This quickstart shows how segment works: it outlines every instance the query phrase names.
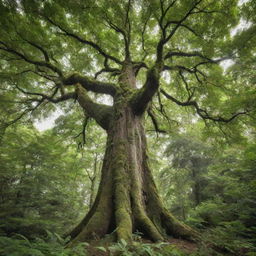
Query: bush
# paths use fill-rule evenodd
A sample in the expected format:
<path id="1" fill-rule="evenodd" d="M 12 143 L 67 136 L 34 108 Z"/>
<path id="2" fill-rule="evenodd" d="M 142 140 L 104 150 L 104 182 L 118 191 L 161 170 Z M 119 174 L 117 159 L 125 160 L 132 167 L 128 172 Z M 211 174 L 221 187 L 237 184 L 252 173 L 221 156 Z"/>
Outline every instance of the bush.
<path id="1" fill-rule="evenodd" d="M 62 239 L 58 234 L 54 234 L 47 231 L 48 235 L 46 239 L 38 238 L 31 241 L 24 236 L 16 233 L 13 237 L 8 237 L 0 236 L 0 255 L 3 256 L 86 256 L 86 249 L 85 251 L 86 244 L 82 243 L 73 248 L 69 248 L 65 249 L 64 246 L 67 241 Z"/>

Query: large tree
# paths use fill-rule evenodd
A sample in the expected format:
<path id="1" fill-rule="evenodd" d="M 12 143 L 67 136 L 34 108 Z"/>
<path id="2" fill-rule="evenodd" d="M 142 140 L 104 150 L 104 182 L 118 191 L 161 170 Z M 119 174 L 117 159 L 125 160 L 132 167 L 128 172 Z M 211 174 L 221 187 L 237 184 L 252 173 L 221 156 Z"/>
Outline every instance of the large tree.
<path id="1" fill-rule="evenodd" d="M 9 125 L 25 117 L 29 113 L 50 113 L 58 102 L 65 112 L 78 111 L 77 104 L 81 107 L 85 116 L 84 128 L 89 118 L 93 119 L 108 134 L 99 190 L 92 208 L 81 222 L 70 234 L 74 242 L 103 237 L 111 233 L 118 239 L 132 240 L 132 232 L 137 230 L 154 241 L 162 240 L 168 235 L 192 239 L 197 237 L 197 233 L 177 220 L 165 207 L 158 194 L 148 162 L 146 138 L 144 128 L 145 112 L 151 120 L 157 132 L 164 132 L 156 118 L 161 114 L 166 118 L 174 110 L 165 108 L 165 100 L 192 111 L 196 118 L 201 117 L 207 122 L 236 123 L 238 116 L 248 116 L 251 112 L 254 94 L 247 94 L 246 100 L 242 97 L 243 87 L 233 81 L 233 73 L 241 83 L 246 77 L 234 72 L 225 76 L 225 71 L 219 64 L 224 60 L 240 58 L 241 53 L 249 55 L 253 45 L 255 26 L 251 25 L 244 35 L 240 35 L 241 41 L 231 37 L 231 31 L 241 20 L 237 0 L 142 0 L 112 1 L 20 0 L 14 1 L 2 0 L 0 4 L 1 34 L 0 38 L 1 68 L 1 98 L 6 110 L 2 117 L 2 134 Z M 93 96 L 92 93 L 110 96 L 111 100 L 103 97 Z M 247 89 L 251 90 L 250 84 L 246 83 Z M 246 67 L 250 69 L 252 62 Z M 106 105 L 109 101 L 114 103 Z"/>

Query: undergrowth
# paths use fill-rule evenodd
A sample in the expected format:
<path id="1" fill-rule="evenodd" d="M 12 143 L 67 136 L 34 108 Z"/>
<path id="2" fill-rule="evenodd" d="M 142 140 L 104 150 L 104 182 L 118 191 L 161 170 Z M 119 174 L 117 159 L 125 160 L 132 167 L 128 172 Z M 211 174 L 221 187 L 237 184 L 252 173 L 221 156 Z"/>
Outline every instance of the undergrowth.
<path id="1" fill-rule="evenodd" d="M 92 246 L 87 243 L 80 243 L 72 248 L 64 248 L 68 241 L 68 239 L 64 239 L 55 233 L 47 232 L 47 237 L 43 238 L 36 238 L 31 240 L 20 234 L 14 234 L 10 237 L 0 236 L 0 256 L 91 256 L 93 251 L 93 256 L 97 255 L 102 256 L 220 256 L 224 255 L 249 256 L 256 256 L 256 253 L 248 248 L 250 250 L 240 251 L 234 250 L 234 244 L 237 240 L 231 241 L 228 248 L 228 240 L 216 240 L 215 234 L 211 234 L 205 235 L 204 241 L 199 245 L 197 250 L 193 252 L 186 252 L 176 247 L 175 244 L 167 243 L 146 243 L 137 237 L 136 241 L 129 245 L 125 240 L 122 240 L 117 243 L 112 244 L 108 246 Z M 210 241 L 216 241 L 216 246 L 227 249 L 225 253 L 216 251 L 211 248 L 208 242 Z M 242 247 L 245 245 L 238 244 Z"/>

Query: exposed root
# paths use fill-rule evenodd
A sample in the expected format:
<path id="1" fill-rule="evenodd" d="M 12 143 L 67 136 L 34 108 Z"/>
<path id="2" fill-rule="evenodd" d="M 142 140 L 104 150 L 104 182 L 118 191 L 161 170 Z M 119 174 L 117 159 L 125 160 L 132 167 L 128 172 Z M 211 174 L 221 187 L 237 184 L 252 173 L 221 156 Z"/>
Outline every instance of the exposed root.
<path id="1" fill-rule="evenodd" d="M 156 242 L 163 241 L 164 239 L 164 238 L 158 230 L 157 228 L 146 214 L 146 213 L 141 210 L 138 209 L 138 210 L 134 212 L 136 218 L 136 222 L 138 229 L 139 230 L 143 232 L 149 238 L 153 241 Z"/>
<path id="2" fill-rule="evenodd" d="M 115 125 L 109 134 L 103 166 L 102 173 L 102 177 L 98 194 L 92 209 L 81 223 L 71 234 L 73 240 L 71 244 L 81 241 L 86 241 L 94 239 L 101 239 L 106 235 L 111 233 L 116 235 L 116 240 L 124 239 L 128 242 L 132 242 L 132 232 L 139 231 L 147 238 L 155 242 L 167 240 L 167 235 L 179 238 L 183 238 L 195 241 L 199 239 L 199 234 L 187 226 L 183 224 L 167 211 L 163 203 L 159 197 L 150 169 L 147 162 L 146 141 L 143 129 L 139 117 L 134 117 L 131 110 L 123 110 L 115 121 Z"/>
<path id="3" fill-rule="evenodd" d="M 167 229 L 169 231 L 168 233 L 174 237 L 179 238 L 181 238 L 192 241 L 197 241 L 201 238 L 200 237 L 199 233 L 194 230 L 188 226 L 179 221 L 171 214 L 165 209 L 162 211 L 163 224 Z"/>

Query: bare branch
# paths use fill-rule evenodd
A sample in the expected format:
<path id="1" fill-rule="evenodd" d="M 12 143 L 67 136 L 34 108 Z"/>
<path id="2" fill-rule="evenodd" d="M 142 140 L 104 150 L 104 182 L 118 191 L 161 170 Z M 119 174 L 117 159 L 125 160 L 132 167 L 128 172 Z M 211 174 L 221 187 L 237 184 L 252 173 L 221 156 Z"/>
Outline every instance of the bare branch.
<path id="1" fill-rule="evenodd" d="M 94 78 L 95 79 L 97 79 L 98 76 L 103 73 L 112 73 L 113 77 L 115 75 L 117 75 L 121 73 L 121 70 L 116 68 L 111 68 L 108 63 L 108 58 L 105 58 L 104 64 L 104 68 L 99 71 L 95 73 Z"/>
<path id="2" fill-rule="evenodd" d="M 170 119 L 170 118 L 166 112 L 165 107 L 162 102 L 161 97 L 161 95 L 159 91 L 157 92 L 157 96 L 159 107 L 159 108 L 155 106 L 155 108 L 167 121 L 170 126 L 171 124 L 171 122 L 176 122 L 177 124 L 179 123 L 175 120 Z M 151 104 L 154 105 L 154 103 Z"/>
<path id="3" fill-rule="evenodd" d="M 142 59 L 143 60 L 146 58 L 147 54 L 145 47 L 145 39 L 144 37 L 148 22 L 151 16 L 151 14 L 150 12 L 148 16 L 147 16 L 142 29 L 141 34 L 141 40 L 142 48 L 144 52 L 144 55 Z"/>
<path id="4" fill-rule="evenodd" d="M 166 16 L 166 15 L 170 9 L 174 6 L 177 1 L 178 0 L 175 0 L 171 2 L 170 3 L 167 7 L 168 8 L 164 9 L 164 2 L 165 1 L 161 0 L 160 1 L 161 16 L 160 19 L 158 21 L 160 27 L 163 35 L 163 38 L 167 37 L 166 36 L 166 29 L 163 21 Z"/>
<path id="5" fill-rule="evenodd" d="M 12 125 L 20 120 L 26 115 L 31 112 L 35 111 L 42 103 L 42 101 L 38 101 L 38 104 L 37 102 L 36 106 L 28 108 L 27 108 L 20 114 L 14 119 L 8 122 L 6 122 L 2 125 L 6 128 Z"/>
<path id="6" fill-rule="evenodd" d="M 157 45 L 157 58 L 156 63 L 161 63 L 163 58 L 163 50 L 164 46 L 172 37 L 178 29 L 180 27 L 184 27 L 190 30 L 192 33 L 197 34 L 195 31 L 188 26 L 182 23 L 191 15 L 192 15 L 192 11 L 199 5 L 202 0 L 199 0 L 195 2 L 195 3 L 183 17 L 183 18 L 178 21 L 168 21 L 164 26 L 163 24 L 163 20 L 165 16 L 169 9 L 167 11 L 164 11 L 163 2 L 160 0 L 161 4 L 161 10 L 162 14 L 160 19 L 159 21 L 159 25 L 161 29 L 162 33 L 162 36 Z M 171 24 L 176 24 L 169 34 L 167 37 L 167 30 Z M 174 5 L 176 1 L 174 1 L 167 7 L 171 8 Z"/>
<path id="7" fill-rule="evenodd" d="M 195 88 L 189 88 L 189 86 L 186 79 L 185 78 L 182 72 L 180 70 L 179 74 L 185 86 L 186 90 L 188 94 L 188 97 L 187 102 L 189 102 L 192 98 L 194 94 L 195 90 Z M 191 90 L 192 89 L 192 93 Z"/>
<path id="8" fill-rule="evenodd" d="M 50 62 L 50 60 L 48 52 L 41 46 L 32 41 L 27 39 L 20 33 L 16 30 L 15 25 L 14 27 L 15 29 L 17 34 L 26 42 L 40 51 L 43 55 L 46 62 Z"/>

